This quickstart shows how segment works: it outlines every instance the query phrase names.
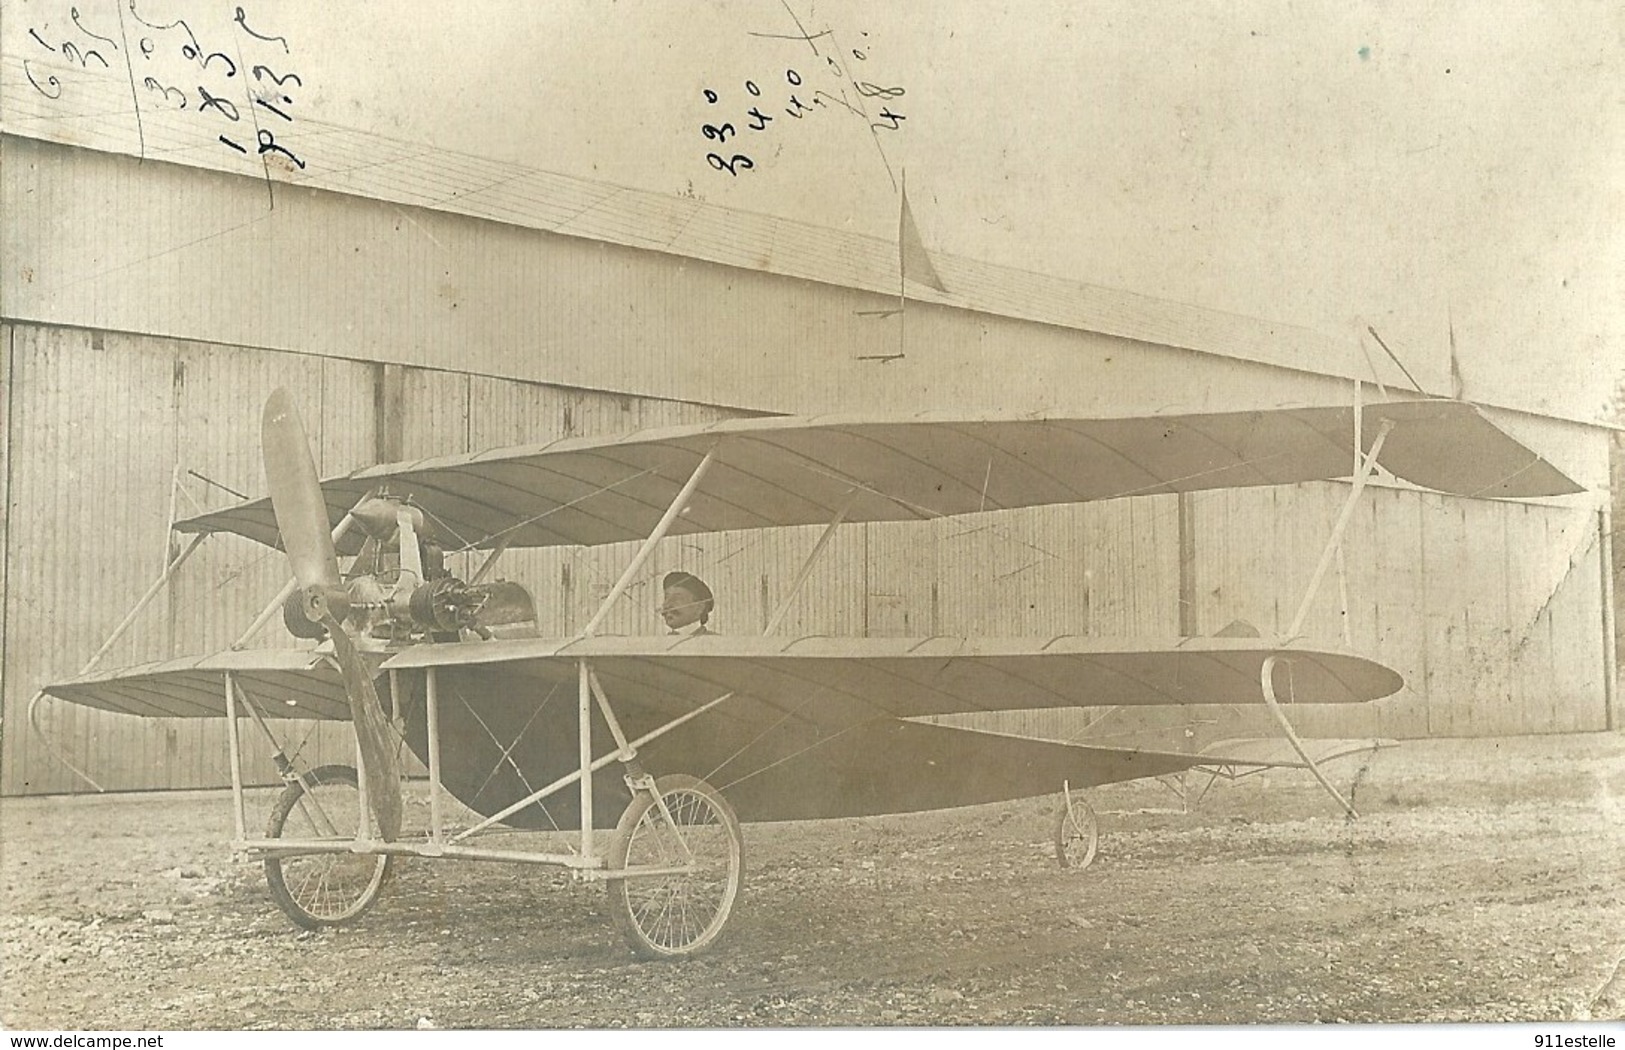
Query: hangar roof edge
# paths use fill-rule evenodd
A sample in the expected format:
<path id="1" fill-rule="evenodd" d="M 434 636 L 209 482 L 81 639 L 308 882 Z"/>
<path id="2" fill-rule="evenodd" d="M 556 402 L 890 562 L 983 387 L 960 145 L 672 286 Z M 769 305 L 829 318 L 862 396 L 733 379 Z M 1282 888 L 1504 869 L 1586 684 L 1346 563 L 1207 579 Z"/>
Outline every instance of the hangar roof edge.
<path id="1" fill-rule="evenodd" d="M 620 186 L 432 147 L 306 118 L 306 140 L 315 144 L 303 169 L 243 163 L 232 152 L 195 143 L 157 151 L 117 124 L 70 127 L 12 112 L 0 128 L 5 135 L 248 177 L 404 205 L 890 296 L 898 293 L 899 248 L 886 239 L 718 205 L 697 199 Z M 908 299 L 1322 375 L 1380 381 L 1406 391 L 1411 383 L 1382 354 L 1363 355 L 1358 339 L 1337 339 L 1315 330 L 933 251 L 930 257 L 947 292 L 910 281 Z M 1412 362 L 1431 394 L 1450 389 L 1445 369 Z M 1494 401 L 1497 407 L 1590 425 L 1599 420 Z M 167 142 L 193 128 L 173 112 L 177 126 Z M 166 140 L 149 126 L 146 142 Z"/>

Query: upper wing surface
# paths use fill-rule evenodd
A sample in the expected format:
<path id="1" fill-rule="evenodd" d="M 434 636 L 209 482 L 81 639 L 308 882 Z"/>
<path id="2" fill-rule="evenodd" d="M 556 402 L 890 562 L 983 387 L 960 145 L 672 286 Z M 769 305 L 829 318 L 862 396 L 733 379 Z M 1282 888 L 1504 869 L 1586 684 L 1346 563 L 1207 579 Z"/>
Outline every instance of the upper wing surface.
<path id="1" fill-rule="evenodd" d="M 847 522 L 901 520 L 1145 494 L 1293 483 L 1349 475 L 1355 410 L 1348 406 L 1248 412 L 1099 419 L 922 416 L 905 420 L 770 418 L 653 431 L 612 439 L 577 439 L 368 468 L 322 483 L 330 520 L 335 524 L 361 497 L 379 488 L 419 503 L 429 512 L 429 527 L 447 547 L 591 545 L 645 538 L 707 452 L 716 461 L 672 531 L 676 534 L 830 522 L 844 506 Z M 1572 480 L 1461 401 L 1391 402 L 1364 408 L 1361 434 L 1368 450 L 1383 419 L 1394 424 L 1379 457 L 1383 466 L 1407 481 L 1441 491 L 1478 496 L 1529 497 L 1580 492 Z M 180 531 L 227 531 L 275 546 L 279 539 L 270 503 L 263 498 L 177 523 Z M 354 534 L 341 543 L 341 553 L 355 553 L 361 540 Z"/>

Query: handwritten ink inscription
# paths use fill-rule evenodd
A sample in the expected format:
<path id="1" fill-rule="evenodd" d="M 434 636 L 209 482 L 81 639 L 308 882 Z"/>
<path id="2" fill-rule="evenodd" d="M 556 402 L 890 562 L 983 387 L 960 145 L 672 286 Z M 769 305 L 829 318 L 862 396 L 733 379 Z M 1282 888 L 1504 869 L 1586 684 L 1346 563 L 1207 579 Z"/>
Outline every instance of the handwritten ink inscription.
<path id="1" fill-rule="evenodd" d="M 289 169 L 305 169 L 306 161 L 297 153 L 297 97 L 304 85 L 287 38 L 243 6 L 236 6 L 232 18 L 215 24 L 177 16 L 168 21 L 147 17 L 139 7 L 147 0 L 116 0 L 118 6 L 86 15 L 74 4 L 47 5 L 41 10 L 42 20 L 31 26 L 22 68 L 31 86 L 66 117 L 88 114 L 106 103 L 108 85 L 128 80 L 128 107 L 134 110 L 143 156 L 175 148 L 192 149 L 194 144 L 149 146 L 143 117 L 169 112 L 187 112 L 192 133 L 240 158 L 272 160 Z"/>
<path id="2" fill-rule="evenodd" d="M 778 133 L 776 122 L 799 121 L 828 112 L 865 122 L 884 162 L 885 152 L 878 133 L 900 131 L 906 118 L 898 101 L 906 95 L 905 87 L 868 80 L 868 34 L 864 32 L 858 48 L 842 49 L 831 28 L 809 34 L 792 11 L 797 33 L 756 32 L 750 35 L 808 46 L 811 53 L 810 61 L 784 66 L 782 72 L 764 80 L 746 79 L 739 88 L 702 88 L 707 118 L 700 126 L 706 164 L 714 171 L 734 177 L 753 170 L 766 136 Z"/>

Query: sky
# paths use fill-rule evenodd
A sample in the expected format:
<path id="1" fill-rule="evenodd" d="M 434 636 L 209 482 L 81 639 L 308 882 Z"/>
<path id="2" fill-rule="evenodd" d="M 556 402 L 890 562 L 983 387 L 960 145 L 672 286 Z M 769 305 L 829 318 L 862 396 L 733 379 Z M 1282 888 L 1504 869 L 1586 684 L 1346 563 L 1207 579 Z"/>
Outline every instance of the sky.
<path id="1" fill-rule="evenodd" d="M 1615 3 L 1441 1 L 1424 5 L 1240 0 L 1206 4 L 1120 0 L 863 4 L 850 0 L 718 0 L 714 3 L 482 0 L 362 4 L 253 0 L 242 5 L 248 27 L 284 38 L 304 80 L 301 114 L 414 142 L 889 238 L 896 235 L 901 180 L 927 248 L 1349 337 L 1370 324 L 1428 387 L 1447 381 L 1452 331 L 1466 397 L 1525 402 L 1566 416 L 1597 417 L 1625 370 L 1625 8 Z M 142 17 L 155 23 L 186 15 L 228 24 L 237 5 L 216 0 L 137 0 Z M 21 10 L 54 0 L 7 0 Z"/>

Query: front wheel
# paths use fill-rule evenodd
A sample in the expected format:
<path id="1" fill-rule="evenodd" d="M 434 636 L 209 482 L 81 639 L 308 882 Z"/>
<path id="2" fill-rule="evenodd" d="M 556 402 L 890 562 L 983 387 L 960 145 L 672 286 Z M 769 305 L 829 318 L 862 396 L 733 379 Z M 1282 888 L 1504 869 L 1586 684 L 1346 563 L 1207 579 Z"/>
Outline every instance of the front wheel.
<path id="1" fill-rule="evenodd" d="M 1095 811 L 1079 791 L 1066 790 L 1063 795 L 1055 833 L 1055 856 L 1062 868 L 1085 869 L 1091 864 L 1097 853 L 1099 824 Z"/>
<path id="2" fill-rule="evenodd" d="M 743 879 L 743 840 L 738 820 L 726 800 L 711 786 L 693 776 L 673 773 L 654 782 L 665 810 L 647 790 L 637 791 L 618 824 L 608 859 L 609 871 L 619 873 L 609 881 L 609 903 L 615 925 L 635 954 L 644 958 L 676 958 L 702 951 L 719 937 L 737 897 Z"/>
<path id="3" fill-rule="evenodd" d="M 264 861 L 268 887 L 273 899 L 297 926 L 311 930 L 342 925 L 356 919 L 375 902 L 391 866 L 391 856 L 344 853 L 314 853 L 309 855 L 274 857 Z M 357 771 L 348 765 L 321 766 L 287 785 L 274 807 L 266 828 L 266 837 L 354 841 L 360 821 Z"/>

